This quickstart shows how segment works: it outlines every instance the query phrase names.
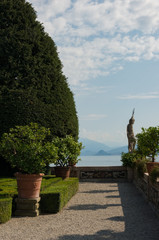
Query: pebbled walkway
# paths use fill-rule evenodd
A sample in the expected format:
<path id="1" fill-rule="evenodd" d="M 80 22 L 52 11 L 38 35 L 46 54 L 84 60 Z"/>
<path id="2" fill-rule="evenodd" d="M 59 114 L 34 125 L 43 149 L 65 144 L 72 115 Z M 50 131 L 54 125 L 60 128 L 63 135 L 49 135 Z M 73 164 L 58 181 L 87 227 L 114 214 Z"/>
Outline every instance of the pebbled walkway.
<path id="1" fill-rule="evenodd" d="M 79 192 L 72 198 L 64 209 L 59 214 L 41 215 L 35 218 L 26 217 L 22 218 L 12 218 L 9 222 L 0 225 L 0 240 L 77 240 L 135 240 L 159 240 L 159 219 L 152 210 L 149 205 L 133 184 L 129 183 L 89 183 L 84 182 L 80 184 Z"/>

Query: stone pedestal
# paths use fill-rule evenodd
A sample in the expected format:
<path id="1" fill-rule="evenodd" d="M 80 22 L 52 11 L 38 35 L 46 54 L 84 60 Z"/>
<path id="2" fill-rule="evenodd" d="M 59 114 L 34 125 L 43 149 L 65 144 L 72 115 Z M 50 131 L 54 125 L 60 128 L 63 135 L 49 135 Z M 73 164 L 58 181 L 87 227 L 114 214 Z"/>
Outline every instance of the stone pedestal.
<path id="1" fill-rule="evenodd" d="M 23 199 L 17 198 L 15 199 L 16 203 L 16 207 L 15 216 L 25 216 L 34 217 L 39 215 L 39 206 L 40 196 L 39 198 L 31 199 Z"/>

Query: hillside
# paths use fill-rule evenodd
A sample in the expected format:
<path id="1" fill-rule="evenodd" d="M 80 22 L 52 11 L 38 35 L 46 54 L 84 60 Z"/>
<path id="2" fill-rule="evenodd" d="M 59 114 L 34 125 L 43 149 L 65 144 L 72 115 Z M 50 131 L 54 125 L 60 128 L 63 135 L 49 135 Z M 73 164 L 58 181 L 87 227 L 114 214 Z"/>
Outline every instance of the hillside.
<path id="1" fill-rule="evenodd" d="M 109 153 L 103 150 L 98 151 L 95 155 L 96 156 L 106 156 L 111 155 Z"/>
<path id="2" fill-rule="evenodd" d="M 119 155 L 123 152 L 128 152 L 128 148 L 127 146 L 123 146 L 114 148 L 106 145 L 102 143 L 87 139 L 84 139 L 82 138 L 78 141 L 82 142 L 85 147 L 81 152 L 81 156 L 100 156 L 115 155 Z"/>
<path id="3" fill-rule="evenodd" d="M 101 150 L 105 151 L 106 152 L 112 149 L 112 148 L 102 143 L 98 142 L 88 139 L 84 138 L 80 138 L 79 141 L 83 143 L 83 146 L 86 148 L 82 149 L 81 154 L 81 156 L 90 156 L 94 155 Z"/>

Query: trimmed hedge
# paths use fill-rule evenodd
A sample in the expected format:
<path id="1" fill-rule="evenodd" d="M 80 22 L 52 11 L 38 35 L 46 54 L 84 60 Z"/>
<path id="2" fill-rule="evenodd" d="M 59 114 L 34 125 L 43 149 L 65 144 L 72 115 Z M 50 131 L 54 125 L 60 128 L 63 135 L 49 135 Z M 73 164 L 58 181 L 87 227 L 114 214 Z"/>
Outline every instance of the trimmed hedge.
<path id="1" fill-rule="evenodd" d="M 3 198 L 1 199 L 0 200 L 0 223 L 4 223 L 8 221 L 9 220 L 10 220 L 12 212 L 12 198 Z"/>
<path id="2" fill-rule="evenodd" d="M 16 179 L 14 178 L 0 178 L 0 198 L 7 197 L 7 198 L 14 197 L 14 195 L 17 195 L 17 186 Z"/>
<path id="3" fill-rule="evenodd" d="M 71 198 L 74 194 L 75 195 L 78 190 L 79 182 L 78 178 L 71 178 L 64 180 L 61 179 L 63 178 L 56 178 L 55 176 L 49 175 L 51 176 L 44 176 L 42 180 L 41 190 L 40 195 L 41 198 L 40 203 L 40 207 L 41 213 L 56 213 L 60 211 L 67 203 Z M 0 178 L 0 200 L 4 199 L 12 199 L 12 215 L 14 215 L 14 212 L 16 208 L 15 200 L 18 196 L 16 179 L 14 178 Z"/>
<path id="4" fill-rule="evenodd" d="M 0 178 L 0 198 L 5 197 L 13 197 L 16 193 L 16 196 L 18 192 L 17 191 L 17 183 L 15 178 Z M 47 188 L 52 185 L 56 184 L 61 181 L 62 181 L 62 178 L 56 178 L 55 176 L 51 175 L 45 175 L 47 176 L 43 176 L 41 187 L 41 191 L 45 190 Z"/>
<path id="5" fill-rule="evenodd" d="M 50 186 L 58 183 L 63 180 L 61 179 L 63 178 L 58 177 L 58 178 L 53 175 L 47 175 L 43 176 L 43 177 L 41 185 L 41 191 L 43 191 Z"/>
<path id="6" fill-rule="evenodd" d="M 41 195 L 40 205 L 40 209 L 42 213 L 56 213 L 60 211 L 67 203 L 71 198 L 78 190 L 79 182 L 77 178 L 69 178 L 58 183 L 57 185 L 48 187 L 47 189 L 41 192 L 40 197 Z"/>

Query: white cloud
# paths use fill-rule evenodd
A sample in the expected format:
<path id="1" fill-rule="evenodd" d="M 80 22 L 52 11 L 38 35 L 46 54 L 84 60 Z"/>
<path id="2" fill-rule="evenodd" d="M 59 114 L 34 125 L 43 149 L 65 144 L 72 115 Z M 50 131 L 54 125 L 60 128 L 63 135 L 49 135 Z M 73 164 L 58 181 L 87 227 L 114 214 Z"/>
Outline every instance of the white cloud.
<path id="1" fill-rule="evenodd" d="M 76 97 L 84 95 L 83 96 L 93 95 L 91 94 L 101 94 L 99 95 L 107 93 L 109 90 L 113 88 L 113 86 L 106 87 L 104 86 L 93 86 L 95 87 L 91 86 L 91 87 L 84 84 L 82 85 L 81 83 L 81 86 L 74 86 L 72 87 L 73 93 L 74 93 Z"/>
<path id="2" fill-rule="evenodd" d="M 122 70 L 124 62 L 127 61 L 136 62 L 142 60 L 146 60 L 159 59 L 159 38 L 157 34 L 159 30 L 159 2 L 150 0 L 113 0 L 94 1 L 88 0 L 61 0 L 63 1 L 55 0 L 29 0 L 35 8 L 38 14 L 38 19 L 44 23 L 45 29 L 53 38 L 57 45 L 64 67 L 63 71 L 68 78 L 69 83 L 74 86 L 80 85 L 84 82 L 89 81 L 98 77 L 103 76 L 107 77 L 111 72 Z"/>
<path id="3" fill-rule="evenodd" d="M 149 99 L 147 100 L 154 99 L 158 99 L 159 97 L 159 93 L 157 92 L 154 92 L 145 94 L 141 93 L 143 94 L 133 95 L 127 95 L 118 97 L 118 99 L 126 100 L 127 98 L 128 100 L 131 99 L 129 100 L 133 99 L 131 100 L 136 99 L 146 100 Z"/>
<path id="4" fill-rule="evenodd" d="M 107 115 L 103 114 L 87 114 L 89 115 L 82 116 L 81 115 L 80 120 L 88 121 L 95 120 L 96 121 L 107 118 Z"/>
<path id="5" fill-rule="evenodd" d="M 71 0 L 61 0 L 63 1 L 55 0 L 30 0 L 29 2 L 33 4 L 33 6 L 37 12 L 40 19 L 43 15 L 43 19 L 46 20 L 50 18 L 56 17 L 57 15 L 62 14 L 66 11 L 71 7 Z"/>
<path id="6" fill-rule="evenodd" d="M 119 130 L 120 131 L 116 131 L 113 135 L 111 132 L 111 134 L 105 131 L 97 130 L 91 131 L 84 128 L 83 127 L 80 131 L 80 138 L 85 138 L 104 143 L 110 142 L 114 143 L 118 143 L 120 146 L 125 144 L 127 141 L 126 133 Z"/>
<path id="7" fill-rule="evenodd" d="M 105 143 L 103 142 L 105 142 L 109 139 L 110 141 L 110 135 L 107 133 L 99 130 L 95 131 L 90 131 L 86 129 L 85 130 L 84 128 L 80 130 L 80 137 L 82 138 L 86 138 L 97 141 Z"/>

